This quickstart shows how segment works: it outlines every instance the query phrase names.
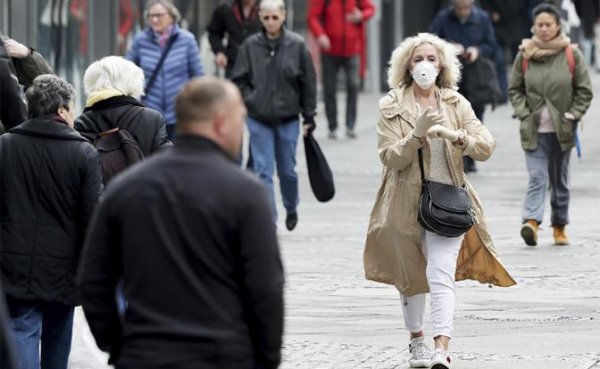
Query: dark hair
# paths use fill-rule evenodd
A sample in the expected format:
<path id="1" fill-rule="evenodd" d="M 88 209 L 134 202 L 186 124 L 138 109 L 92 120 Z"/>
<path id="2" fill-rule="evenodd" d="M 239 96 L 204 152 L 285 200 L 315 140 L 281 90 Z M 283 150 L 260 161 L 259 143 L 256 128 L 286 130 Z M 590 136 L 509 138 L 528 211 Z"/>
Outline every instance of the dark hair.
<path id="1" fill-rule="evenodd" d="M 28 115 L 29 119 L 40 118 L 47 118 L 58 113 L 59 108 L 71 109 L 69 105 L 74 99 L 75 94 L 72 86 L 62 78 L 49 74 L 43 74 L 34 79 L 31 86 L 26 91 L 26 97 L 28 108 Z"/>
<path id="2" fill-rule="evenodd" d="M 555 17 L 556 20 L 559 25 L 561 22 L 561 15 L 559 10 L 553 5 L 549 3 L 542 3 L 538 5 L 532 10 L 532 19 L 535 20 L 535 19 L 539 14 L 543 13 L 547 13 Z"/>

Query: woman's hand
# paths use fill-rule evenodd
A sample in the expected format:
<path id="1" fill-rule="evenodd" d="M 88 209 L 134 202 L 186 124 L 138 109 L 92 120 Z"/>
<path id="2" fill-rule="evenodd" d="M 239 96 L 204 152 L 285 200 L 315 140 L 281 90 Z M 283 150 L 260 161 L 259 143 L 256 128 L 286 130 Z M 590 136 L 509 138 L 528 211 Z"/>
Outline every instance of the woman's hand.
<path id="1" fill-rule="evenodd" d="M 445 118 L 442 114 L 435 113 L 431 112 L 431 107 L 427 107 L 421 114 L 420 105 L 416 104 L 418 116 L 416 120 L 413 132 L 413 136 L 417 138 L 421 138 L 425 137 L 429 129 L 434 126 L 442 124 Z"/>
<path id="2" fill-rule="evenodd" d="M 431 138 L 441 138 L 445 139 L 458 146 L 462 146 L 463 142 L 458 131 L 452 130 L 447 128 L 440 125 L 436 125 L 429 129 L 426 135 Z"/>

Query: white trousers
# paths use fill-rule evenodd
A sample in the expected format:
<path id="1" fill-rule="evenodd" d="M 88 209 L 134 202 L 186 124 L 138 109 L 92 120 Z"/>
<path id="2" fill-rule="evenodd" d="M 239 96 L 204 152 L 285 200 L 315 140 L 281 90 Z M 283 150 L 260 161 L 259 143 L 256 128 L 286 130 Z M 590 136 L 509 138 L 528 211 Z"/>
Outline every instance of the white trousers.
<path id="1" fill-rule="evenodd" d="M 430 291 L 430 297 L 431 317 L 434 337 L 442 335 L 451 338 L 452 334 L 455 309 L 455 274 L 457 260 L 463 237 L 445 237 L 425 230 L 422 240 L 423 250 L 427 260 L 426 275 Z M 419 294 L 411 296 L 405 296 L 400 293 L 406 329 L 412 333 L 422 332 L 423 328 L 423 321 L 426 299 L 426 294 Z"/>

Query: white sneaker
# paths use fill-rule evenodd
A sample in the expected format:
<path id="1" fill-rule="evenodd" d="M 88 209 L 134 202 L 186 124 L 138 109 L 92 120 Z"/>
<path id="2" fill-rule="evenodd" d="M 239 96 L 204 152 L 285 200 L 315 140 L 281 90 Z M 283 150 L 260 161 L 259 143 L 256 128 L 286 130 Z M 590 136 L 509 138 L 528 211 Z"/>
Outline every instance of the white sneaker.
<path id="1" fill-rule="evenodd" d="M 408 361 L 411 368 L 429 368 L 430 364 L 430 360 L 432 355 L 431 349 L 426 345 L 424 341 L 424 337 L 418 337 L 412 339 L 409 345 L 409 352 L 412 354 Z"/>
<path id="2" fill-rule="evenodd" d="M 449 351 L 438 348 L 436 348 L 431 359 L 431 369 L 450 369 L 451 367 L 451 360 L 448 352 Z"/>

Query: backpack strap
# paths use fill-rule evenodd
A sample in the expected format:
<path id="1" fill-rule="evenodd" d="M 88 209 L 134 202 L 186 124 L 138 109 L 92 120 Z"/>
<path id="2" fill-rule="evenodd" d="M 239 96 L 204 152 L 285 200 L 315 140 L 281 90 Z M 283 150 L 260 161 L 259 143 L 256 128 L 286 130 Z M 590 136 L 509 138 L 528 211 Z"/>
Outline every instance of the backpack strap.
<path id="1" fill-rule="evenodd" d="M 576 64 L 573 51 L 571 45 L 568 45 L 564 50 L 567 61 L 568 66 L 571 76 L 574 77 L 575 69 Z M 522 73 L 525 74 L 527 70 L 529 61 L 530 60 L 523 57 L 522 60 Z"/>

